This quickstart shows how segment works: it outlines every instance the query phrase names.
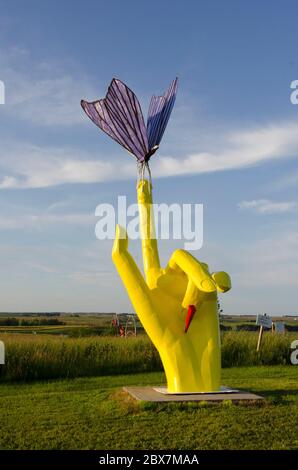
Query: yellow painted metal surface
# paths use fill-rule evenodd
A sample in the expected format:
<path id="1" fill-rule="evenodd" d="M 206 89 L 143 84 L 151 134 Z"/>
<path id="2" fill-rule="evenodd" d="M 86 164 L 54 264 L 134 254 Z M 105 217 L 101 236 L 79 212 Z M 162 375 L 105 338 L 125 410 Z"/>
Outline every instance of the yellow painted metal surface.
<path id="1" fill-rule="evenodd" d="M 169 392 L 205 392 L 219 390 L 221 383 L 221 366 L 219 321 L 217 303 L 217 292 L 227 292 L 231 287 L 231 282 L 228 274 L 224 272 L 210 273 L 207 265 L 200 262 L 185 250 L 176 250 L 172 255 L 166 268 L 161 268 L 160 264 L 152 210 L 152 191 L 147 180 L 139 182 L 137 192 L 140 215 L 140 223 L 145 279 L 128 251 L 128 238 L 123 228 L 117 225 L 115 240 L 112 253 L 112 259 L 125 286 L 133 306 L 149 336 L 159 352 L 165 370 Z M 185 322 L 188 305 L 195 305 L 196 311 L 187 333 L 185 333 Z"/>

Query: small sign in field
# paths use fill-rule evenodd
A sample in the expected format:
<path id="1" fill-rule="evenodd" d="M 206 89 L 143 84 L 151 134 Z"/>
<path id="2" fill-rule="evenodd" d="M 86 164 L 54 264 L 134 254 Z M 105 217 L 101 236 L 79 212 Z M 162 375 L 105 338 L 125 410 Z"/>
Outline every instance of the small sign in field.
<path id="1" fill-rule="evenodd" d="M 256 325 L 262 326 L 262 327 L 270 329 L 272 326 L 272 319 L 268 316 L 266 314 L 264 315 L 257 315 L 256 321 Z"/>
<path id="2" fill-rule="evenodd" d="M 257 347 L 257 351 L 259 351 L 261 344 L 263 333 L 263 329 L 266 328 L 270 329 L 272 326 L 272 319 L 268 316 L 266 314 L 262 315 L 258 314 L 256 320 L 256 325 L 259 325 L 260 327 L 258 340 Z"/>
<path id="3" fill-rule="evenodd" d="M 282 322 L 274 322 L 274 331 L 277 333 L 284 333 L 285 331 L 285 324 Z"/>

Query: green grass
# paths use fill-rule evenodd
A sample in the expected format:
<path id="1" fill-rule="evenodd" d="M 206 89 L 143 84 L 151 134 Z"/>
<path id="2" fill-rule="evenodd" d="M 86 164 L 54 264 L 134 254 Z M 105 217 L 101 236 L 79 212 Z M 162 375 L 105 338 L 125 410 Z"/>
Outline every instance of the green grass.
<path id="1" fill-rule="evenodd" d="M 148 385 L 164 383 L 164 375 L 158 372 L 121 376 L 81 378 L 24 384 L 0 384 L 0 449 L 298 449 L 297 424 L 298 406 L 297 385 L 297 368 L 293 366 L 260 367 L 232 368 L 224 369 L 222 383 L 228 386 L 252 390 L 266 396 L 266 403 L 244 404 L 234 405 L 230 403 L 212 405 L 182 404 L 177 403 L 165 404 L 139 403 L 130 398 L 121 391 L 123 385 Z"/>
<path id="2" fill-rule="evenodd" d="M 141 335 L 135 338 L 98 337 L 74 338 L 68 338 L 52 335 L 5 334 L 1 333 L 0 340 L 4 341 L 6 349 L 5 365 L 0 367 L 0 381 L 9 381 L 63 378 L 86 376 L 109 375 L 135 372 L 162 371 L 162 366 L 158 353 L 146 335 Z M 257 334 L 252 332 L 227 332 L 222 335 L 222 367 L 262 365 L 290 364 L 290 343 L 297 338 L 297 334 L 289 333 L 282 335 L 265 333 L 260 353 L 256 353 Z"/>

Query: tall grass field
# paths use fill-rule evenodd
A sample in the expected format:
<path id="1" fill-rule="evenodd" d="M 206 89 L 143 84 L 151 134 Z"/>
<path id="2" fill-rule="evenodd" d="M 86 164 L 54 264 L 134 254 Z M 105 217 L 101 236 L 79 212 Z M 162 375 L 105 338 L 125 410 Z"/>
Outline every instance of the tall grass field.
<path id="1" fill-rule="evenodd" d="M 147 336 L 143 335 L 128 338 L 110 337 L 97 337 L 77 338 L 57 337 L 50 335 L 34 335 L 1 333 L 0 338 L 5 344 L 5 365 L 0 366 L 0 381 L 4 382 L 13 381 L 24 381 L 45 379 L 111 375 L 158 371 L 162 371 L 162 365 L 157 351 Z M 258 334 L 253 332 L 224 332 L 222 336 L 222 364 L 224 368 L 236 366 L 271 365 L 277 365 L 290 364 L 291 343 L 298 335 L 294 333 L 279 334 L 265 333 L 260 352 L 256 352 L 256 347 Z"/>

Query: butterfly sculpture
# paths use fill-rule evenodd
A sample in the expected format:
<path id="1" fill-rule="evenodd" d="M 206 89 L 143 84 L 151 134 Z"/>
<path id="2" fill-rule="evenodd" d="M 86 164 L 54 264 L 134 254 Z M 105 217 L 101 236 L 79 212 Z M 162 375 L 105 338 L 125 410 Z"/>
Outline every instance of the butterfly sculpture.
<path id="1" fill-rule="evenodd" d="M 163 96 L 152 96 L 149 107 L 146 126 L 140 104 L 135 94 L 121 80 L 113 78 L 109 87 L 105 98 L 93 102 L 81 101 L 81 106 L 90 119 L 101 129 L 133 155 L 137 158 L 140 176 L 143 180 L 145 169 L 147 169 L 151 180 L 151 174 L 149 166 L 150 157 L 157 151 L 168 122 L 175 101 L 177 90 L 177 77 L 171 84 L 169 88 Z"/>

